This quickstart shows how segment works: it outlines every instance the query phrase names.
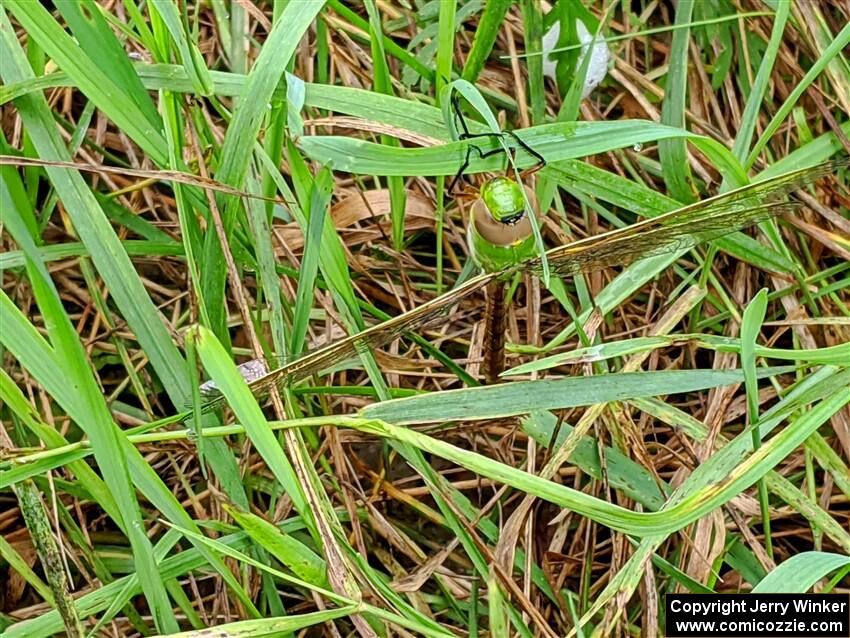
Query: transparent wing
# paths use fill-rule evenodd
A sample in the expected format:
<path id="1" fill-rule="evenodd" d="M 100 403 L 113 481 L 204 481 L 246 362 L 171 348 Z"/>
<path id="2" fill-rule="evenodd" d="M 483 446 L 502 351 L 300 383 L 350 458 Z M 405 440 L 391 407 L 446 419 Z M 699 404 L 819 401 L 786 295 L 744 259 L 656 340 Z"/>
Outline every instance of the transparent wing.
<path id="1" fill-rule="evenodd" d="M 613 266 L 624 266 L 643 258 L 684 250 L 779 215 L 789 213 L 800 207 L 799 203 L 785 203 L 761 206 L 744 210 L 715 214 L 708 218 L 649 228 L 640 234 L 627 233 L 598 242 L 576 242 L 547 252 L 551 272 L 561 276 L 567 276 L 591 272 Z M 539 260 L 528 263 L 534 272 L 540 272 Z"/>
<path id="2" fill-rule="evenodd" d="M 553 272 L 562 277 L 630 263 L 637 260 L 690 247 L 752 225 L 769 218 L 790 212 L 799 205 L 792 203 L 771 203 L 849 164 L 850 160 L 844 159 L 789 173 L 730 192 L 637 224 L 558 247 L 546 252 Z M 295 361 L 252 379 L 248 384 L 254 394 L 262 394 L 274 385 L 284 385 L 294 383 L 352 357 L 364 350 L 382 347 L 402 334 L 428 324 L 465 296 L 481 289 L 508 270 L 501 273 L 481 275 L 411 311 L 310 353 Z M 207 406 L 214 407 L 224 401 L 213 386 L 206 388 Z M 539 271 L 540 259 L 534 259 L 512 269 Z"/>
<path id="3" fill-rule="evenodd" d="M 408 312 L 371 327 L 361 332 L 314 351 L 289 364 L 277 368 L 251 381 L 243 375 L 254 395 L 266 394 L 273 385 L 281 386 L 295 383 L 345 360 L 352 358 L 360 352 L 381 347 L 391 342 L 403 334 L 415 330 L 440 316 L 458 301 L 470 294 L 485 287 L 496 275 L 488 274 L 473 278 L 456 288 Z M 204 395 L 205 407 L 212 408 L 222 403 L 224 399 L 219 393 L 214 383 L 207 382 Z M 252 370 L 260 367 L 248 366 Z"/>
<path id="4" fill-rule="evenodd" d="M 848 158 L 789 173 L 732 191 L 630 226 L 551 249 L 546 253 L 552 272 L 564 276 L 602 269 L 610 266 L 625 265 L 639 259 L 687 248 L 750 226 L 775 216 L 791 212 L 797 204 L 778 204 L 772 203 L 821 178 L 834 173 L 839 167 L 848 165 Z M 541 267 L 539 258 L 526 263 L 525 267 L 538 273 Z"/>
<path id="5" fill-rule="evenodd" d="M 258 359 L 252 359 L 237 366 L 237 371 L 242 377 L 249 384 L 262 378 L 269 373 L 269 368 L 265 361 Z M 214 380 L 210 379 L 202 383 L 199 387 L 201 395 L 205 397 L 214 397 L 220 394 L 219 388 Z"/>

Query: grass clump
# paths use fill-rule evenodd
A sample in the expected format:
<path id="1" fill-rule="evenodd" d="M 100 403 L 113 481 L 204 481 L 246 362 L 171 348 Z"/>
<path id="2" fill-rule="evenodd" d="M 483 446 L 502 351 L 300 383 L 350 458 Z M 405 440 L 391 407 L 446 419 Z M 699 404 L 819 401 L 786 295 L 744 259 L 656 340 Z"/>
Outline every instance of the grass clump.
<path id="1" fill-rule="evenodd" d="M 348 635 L 498 636 L 626 635 L 663 630 L 665 593 L 849 591 L 850 551 L 847 503 L 850 496 L 850 335 L 848 174 L 850 16 L 840 4 L 733 5 L 724 1 L 589 5 L 574 2 L 363 2 L 40 3 L 5 0 L 0 5 L 0 113 L 2 117 L 0 370 L 0 630 L 8 637 L 66 635 L 202 635 L 210 626 L 247 636 Z M 523 181 L 536 257 L 493 274 L 479 274 L 469 251 L 467 224 L 483 181 L 496 174 Z M 490 335 L 504 323 L 507 369 L 498 384 L 482 385 Z M 494 289 L 505 290 L 503 322 L 483 318 Z"/>

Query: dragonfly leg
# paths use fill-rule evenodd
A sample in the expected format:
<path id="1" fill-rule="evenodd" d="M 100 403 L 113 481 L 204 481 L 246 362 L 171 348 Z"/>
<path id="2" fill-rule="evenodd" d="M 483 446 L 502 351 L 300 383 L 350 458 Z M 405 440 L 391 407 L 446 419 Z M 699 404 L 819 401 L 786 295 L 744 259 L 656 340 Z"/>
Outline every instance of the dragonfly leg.
<path id="1" fill-rule="evenodd" d="M 483 151 L 478 147 L 470 144 L 467 148 L 465 158 L 458 172 L 453 179 L 448 192 L 452 193 L 458 182 L 462 179 L 472 186 L 473 184 L 465 172 L 470 163 L 472 151 L 477 153 L 482 160 L 505 151 L 501 148 L 492 149 L 488 151 Z M 482 135 L 475 135 L 471 137 L 478 137 Z M 489 134 L 481 134 L 484 135 L 491 135 Z"/>
<path id="2" fill-rule="evenodd" d="M 459 140 L 467 140 L 479 138 L 496 138 L 501 140 L 507 135 L 514 139 L 518 147 L 522 149 L 537 160 L 537 164 L 520 174 L 524 177 L 531 174 L 546 165 L 546 159 L 526 143 L 512 131 L 499 132 L 471 133 L 461 110 L 459 97 L 456 93 L 452 95 L 451 102 L 456 124 L 462 130 L 458 135 Z M 470 163 L 470 155 L 473 150 L 483 159 L 506 151 L 502 146 L 483 152 L 479 147 L 470 145 L 467 149 L 464 161 L 452 182 L 449 190 L 450 194 L 461 179 L 472 185 L 471 181 L 464 174 Z M 516 149 L 513 149 L 513 154 L 508 153 L 511 159 L 515 159 Z"/>
<path id="3" fill-rule="evenodd" d="M 538 170 L 547 164 L 543 156 L 532 148 L 512 131 L 479 133 L 477 134 L 470 133 L 466 120 L 462 113 L 459 95 L 453 92 L 451 101 L 455 119 L 462 132 L 458 135 L 460 140 L 489 137 L 503 138 L 506 134 L 513 138 L 517 145 L 537 160 L 538 163 L 534 170 Z M 493 150 L 482 156 L 483 158 L 504 150 L 500 148 Z"/>
<path id="4" fill-rule="evenodd" d="M 523 180 L 539 170 L 546 165 L 546 160 L 538 153 L 529 147 L 513 133 L 509 131 L 501 135 L 511 135 L 518 143 L 521 147 L 538 160 L 538 163 L 531 167 L 520 172 L 520 178 Z M 479 155 L 484 158 L 500 153 L 506 152 L 502 147 L 485 152 L 479 152 Z M 509 147 L 508 152 L 510 161 L 515 164 L 517 149 Z M 480 134 L 483 136 L 495 135 L 497 134 Z"/>
<path id="5" fill-rule="evenodd" d="M 449 194 L 454 193 L 456 187 L 461 178 L 469 183 L 468 177 L 464 174 L 470 163 L 470 155 L 474 147 L 468 145 L 466 152 L 465 159 L 450 185 L 448 191 Z"/>
<path id="6" fill-rule="evenodd" d="M 459 96 L 453 93 L 452 100 L 452 104 L 455 120 L 461 130 L 458 136 L 458 140 L 465 140 L 478 138 L 491 137 L 502 138 L 507 133 L 501 132 L 470 133 L 466 120 L 463 115 L 460 106 Z M 537 157 L 541 157 L 530 149 L 520 139 L 518 143 L 528 150 Z M 499 152 L 504 149 L 499 148 L 494 151 Z"/>
<path id="7" fill-rule="evenodd" d="M 537 160 L 537 164 L 522 172 L 522 176 L 525 177 L 534 173 L 544 167 L 547 163 L 544 157 L 538 152 L 532 148 L 520 138 L 512 131 L 508 131 L 504 134 L 510 135 L 522 149 Z"/>
<path id="8" fill-rule="evenodd" d="M 510 136 L 515 141 L 517 146 L 537 160 L 536 164 L 523 172 L 522 175 L 527 176 L 543 168 L 547 163 L 544 157 L 538 152 L 531 147 L 512 131 L 507 131 L 500 133 L 490 133 L 466 134 L 462 135 L 460 139 L 490 138 L 488 137 L 502 138 L 506 136 Z M 482 158 L 505 152 L 504 148 L 500 147 L 484 152 L 479 153 Z M 513 148 L 513 157 L 515 157 L 517 148 Z"/>
<path id="9" fill-rule="evenodd" d="M 471 136 L 465 118 L 462 113 L 460 103 L 460 99 L 458 93 L 452 93 L 451 102 L 454 113 L 456 124 L 459 124 L 462 131 L 459 135 L 459 140 L 467 139 Z"/>

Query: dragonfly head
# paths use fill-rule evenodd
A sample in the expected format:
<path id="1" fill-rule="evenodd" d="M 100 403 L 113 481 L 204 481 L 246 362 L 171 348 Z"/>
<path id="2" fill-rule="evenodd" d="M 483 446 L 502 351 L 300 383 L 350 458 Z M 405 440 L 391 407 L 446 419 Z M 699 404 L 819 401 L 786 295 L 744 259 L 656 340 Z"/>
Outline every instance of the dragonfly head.
<path id="1" fill-rule="evenodd" d="M 480 196 L 490 215 L 494 220 L 502 224 L 514 225 L 520 221 L 525 214 L 525 201 L 522 191 L 522 187 L 514 180 L 504 176 L 499 176 L 485 182 L 481 189 Z"/>

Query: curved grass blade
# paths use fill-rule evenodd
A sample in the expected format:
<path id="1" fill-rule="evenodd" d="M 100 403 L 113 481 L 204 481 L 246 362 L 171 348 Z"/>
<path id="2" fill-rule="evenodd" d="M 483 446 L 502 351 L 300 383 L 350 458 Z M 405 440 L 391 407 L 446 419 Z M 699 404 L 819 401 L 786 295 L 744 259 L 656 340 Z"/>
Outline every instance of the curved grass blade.
<path id="1" fill-rule="evenodd" d="M 794 593 L 803 593 L 816 584 L 818 580 L 825 577 L 834 570 L 850 568 L 850 557 L 835 553 L 816 551 L 808 551 L 792 556 L 775 568 L 752 589 L 754 593 L 764 592 L 777 593 L 781 592 Z"/>
<path id="2" fill-rule="evenodd" d="M 506 170 L 506 163 L 504 154 L 488 156 L 488 152 L 507 145 L 513 153 L 516 167 L 522 170 L 536 164 L 538 160 L 511 139 L 487 139 L 463 140 L 434 146 L 393 148 L 363 139 L 330 135 L 313 135 L 300 138 L 296 143 L 306 156 L 321 163 L 333 162 L 334 170 L 354 173 L 384 176 L 397 175 L 403 176 L 416 175 L 454 175 L 465 161 L 468 146 L 480 147 L 485 157 L 473 156 L 466 170 L 468 174 Z M 670 137 L 683 137 L 700 146 L 720 165 L 732 156 L 711 140 L 681 130 L 642 120 L 623 120 L 610 122 L 560 122 L 513 130 L 514 134 L 550 162 L 587 156 L 640 143 L 647 143 Z"/>
<path id="3" fill-rule="evenodd" d="M 769 218 L 790 212 L 799 206 L 794 203 L 771 203 L 850 163 L 850 159 L 845 158 L 756 183 L 652 219 L 596 236 L 551 249 L 546 254 L 553 271 L 560 275 L 572 275 L 625 264 L 654 255 L 675 252 L 747 227 Z M 540 257 L 505 271 L 481 275 L 413 310 L 315 351 L 289 364 L 276 369 L 249 384 L 253 394 L 264 393 L 274 385 L 292 384 L 354 356 L 365 349 L 379 348 L 405 333 L 427 324 L 466 296 L 482 289 L 496 279 L 517 270 L 540 271 Z M 212 396 L 207 406 L 214 407 L 221 404 L 223 396 Z"/>

